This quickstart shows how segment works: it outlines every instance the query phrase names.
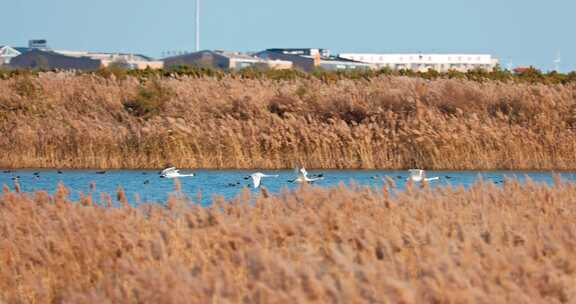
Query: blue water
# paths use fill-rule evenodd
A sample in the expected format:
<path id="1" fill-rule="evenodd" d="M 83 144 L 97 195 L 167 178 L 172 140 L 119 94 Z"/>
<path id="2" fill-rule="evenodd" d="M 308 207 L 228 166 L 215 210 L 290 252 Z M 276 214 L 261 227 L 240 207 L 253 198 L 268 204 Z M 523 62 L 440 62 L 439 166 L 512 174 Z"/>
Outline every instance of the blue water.
<path id="1" fill-rule="evenodd" d="M 115 199 L 118 187 L 122 186 L 131 204 L 136 204 L 135 195 L 139 196 L 141 202 L 165 204 L 169 194 L 174 192 L 174 180 L 159 178 L 158 171 L 128 170 L 108 171 L 104 174 L 96 174 L 97 170 L 63 170 L 61 174 L 56 170 L 16 170 L 9 172 L 0 170 L 0 183 L 14 189 L 14 178 L 18 177 L 22 191 L 27 192 L 43 190 L 53 194 L 56 190 L 58 183 L 63 183 L 71 192 L 70 199 L 78 199 L 81 192 L 86 194 L 91 191 L 90 184 L 95 182 L 96 188 L 94 198 L 99 200 L 101 192 L 109 193 Z M 209 205 L 212 201 L 214 196 L 222 196 L 226 199 L 231 199 L 237 197 L 245 187 L 251 185 L 251 181 L 243 178 L 255 171 L 225 170 L 196 170 L 192 171 L 180 170 L 182 174 L 191 172 L 196 173 L 195 177 L 180 178 L 183 193 L 196 202 L 200 196 L 203 205 Z M 516 178 L 523 182 L 527 176 L 535 182 L 553 184 L 554 172 L 490 171 L 439 172 L 427 171 L 428 177 L 440 177 L 439 181 L 430 182 L 431 187 L 435 187 L 448 185 L 469 187 L 481 178 L 485 181 L 501 184 L 505 178 Z M 333 187 L 343 183 L 347 185 L 356 184 L 381 189 L 387 176 L 394 179 L 399 189 L 405 188 L 408 171 L 338 170 L 309 170 L 310 175 L 323 173 L 325 178 L 313 185 L 319 187 Z M 300 185 L 287 182 L 295 177 L 294 170 L 282 170 L 278 171 L 261 171 L 267 174 L 278 174 L 279 178 L 267 178 L 263 180 L 263 185 L 272 193 L 279 193 L 283 188 L 294 189 Z M 572 182 L 576 181 L 576 172 L 567 173 L 560 173 L 562 180 Z M 255 193 L 260 190 L 250 189 Z"/>

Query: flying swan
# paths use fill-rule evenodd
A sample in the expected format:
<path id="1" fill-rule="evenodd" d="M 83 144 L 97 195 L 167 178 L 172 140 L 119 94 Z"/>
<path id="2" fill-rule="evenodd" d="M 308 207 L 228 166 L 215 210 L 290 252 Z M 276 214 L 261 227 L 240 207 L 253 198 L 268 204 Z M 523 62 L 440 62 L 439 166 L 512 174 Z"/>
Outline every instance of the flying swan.
<path id="1" fill-rule="evenodd" d="M 262 178 L 266 178 L 271 177 L 277 178 L 279 176 L 277 175 L 268 175 L 258 172 L 245 177 L 244 179 L 252 179 L 252 181 L 254 188 L 259 188 L 262 182 Z"/>
<path id="2" fill-rule="evenodd" d="M 305 168 L 300 168 L 302 169 L 298 170 L 298 176 L 296 179 L 289 181 L 293 183 L 295 182 L 298 183 L 312 183 L 316 181 L 324 179 L 323 175 L 321 174 L 320 174 L 315 177 L 308 177 L 308 173 Z"/>
<path id="3" fill-rule="evenodd" d="M 172 167 L 165 169 L 160 173 L 160 177 L 163 178 L 169 178 L 188 177 L 192 177 L 196 175 L 194 174 L 180 174 L 178 169 L 175 168 L 175 167 Z"/>
<path id="4" fill-rule="evenodd" d="M 407 171 L 409 171 L 410 175 L 408 179 L 408 180 L 413 182 L 432 181 L 439 180 L 439 177 L 425 178 L 426 174 L 424 170 L 420 169 L 411 169 Z"/>

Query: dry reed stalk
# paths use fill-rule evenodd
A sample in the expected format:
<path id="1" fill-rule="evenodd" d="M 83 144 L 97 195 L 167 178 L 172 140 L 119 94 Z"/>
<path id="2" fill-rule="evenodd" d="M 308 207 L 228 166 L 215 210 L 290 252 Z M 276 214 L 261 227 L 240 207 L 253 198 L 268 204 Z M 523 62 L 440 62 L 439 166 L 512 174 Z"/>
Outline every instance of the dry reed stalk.
<path id="1" fill-rule="evenodd" d="M 51 73 L 35 78 L 11 78 L 0 81 L 0 150 L 3 154 L 0 167 L 125 168 L 159 168 L 170 162 L 179 167 L 202 168 L 291 168 L 297 164 L 319 168 L 407 168 L 414 164 L 431 169 L 575 169 L 576 84 L 554 85 L 520 83 L 476 82 L 454 79 L 429 80 L 401 77 L 375 77 L 368 81 L 341 80 L 333 83 L 312 79 L 300 79 L 285 81 L 236 79 L 231 77 L 215 78 L 161 78 L 142 84 L 136 78 L 106 79 L 95 76 Z"/>
<path id="2" fill-rule="evenodd" d="M 466 190 L 459 188 L 422 189 L 414 186 L 410 192 L 396 192 L 392 186 L 385 193 L 360 187 L 325 189 L 306 187 L 276 195 L 264 194 L 253 197 L 247 192 L 233 202 L 216 204 L 210 208 L 202 208 L 182 201 L 182 197 L 172 196 L 169 209 L 158 205 L 146 205 L 135 208 L 106 208 L 70 202 L 61 187 L 54 198 L 43 192 L 30 196 L 23 193 L 6 192 L 0 195 L 0 229 L 4 238 L 0 243 L 0 300 L 7 302 L 67 302 L 84 303 L 103 302 L 126 303 L 141 302 L 186 303 L 192 298 L 199 302 L 389 302 L 416 303 L 439 302 L 474 302 L 493 303 L 513 301 L 527 303 L 568 303 L 576 293 L 576 260 L 575 185 L 558 181 L 553 188 L 528 181 L 524 185 L 508 179 L 503 187 L 481 182 Z M 101 201 L 111 200 L 108 194 Z"/>

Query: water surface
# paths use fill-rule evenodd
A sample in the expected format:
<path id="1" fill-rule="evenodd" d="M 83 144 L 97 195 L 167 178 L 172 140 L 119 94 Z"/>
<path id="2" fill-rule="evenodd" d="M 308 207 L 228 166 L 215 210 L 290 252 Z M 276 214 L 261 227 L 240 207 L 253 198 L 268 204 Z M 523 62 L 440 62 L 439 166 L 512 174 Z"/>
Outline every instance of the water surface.
<path id="1" fill-rule="evenodd" d="M 108 171 L 104 174 L 98 174 L 96 170 L 64 170 L 60 173 L 56 170 L 16 170 L 8 172 L 1 171 L 0 176 L 0 183 L 14 189 L 14 178 L 18 177 L 22 191 L 29 192 L 42 190 L 54 193 L 59 182 L 71 190 L 71 199 L 78 199 L 80 192 L 87 194 L 91 191 L 90 184 L 95 182 L 96 188 L 95 198 L 99 199 L 101 191 L 109 193 L 115 198 L 118 187 L 123 187 L 131 203 L 136 204 L 135 195 L 139 196 L 141 201 L 160 203 L 164 204 L 169 194 L 174 191 L 174 180 L 159 178 L 158 171 L 132 170 L 122 170 Z M 230 170 L 181 170 L 181 173 L 193 172 L 197 176 L 180 179 L 183 193 L 196 201 L 200 196 L 203 205 L 210 205 L 214 196 L 222 196 L 226 199 L 231 199 L 238 196 L 243 189 L 251 185 L 251 181 L 243 178 L 256 171 Z M 517 178 L 523 182 L 527 176 L 535 182 L 554 184 L 554 172 L 514 171 L 460 171 L 456 172 L 442 171 L 427 171 L 428 177 L 438 176 L 441 180 L 430 182 L 431 187 L 435 187 L 448 185 L 469 187 L 481 178 L 485 181 L 500 184 L 507 178 Z M 310 175 L 323 173 L 325 178 L 313 185 L 319 187 L 334 187 L 342 183 L 348 186 L 352 183 L 381 189 L 387 177 L 393 178 L 399 189 L 405 188 L 408 171 L 360 170 L 309 170 Z M 275 171 L 260 171 L 267 174 L 278 174 L 279 178 L 268 178 L 263 180 L 263 185 L 272 193 L 279 193 L 283 188 L 294 189 L 299 185 L 287 182 L 295 177 L 295 170 L 279 170 Z M 559 174 L 563 180 L 572 182 L 576 181 L 576 172 L 564 172 Z M 255 193 L 260 190 L 250 189 Z"/>

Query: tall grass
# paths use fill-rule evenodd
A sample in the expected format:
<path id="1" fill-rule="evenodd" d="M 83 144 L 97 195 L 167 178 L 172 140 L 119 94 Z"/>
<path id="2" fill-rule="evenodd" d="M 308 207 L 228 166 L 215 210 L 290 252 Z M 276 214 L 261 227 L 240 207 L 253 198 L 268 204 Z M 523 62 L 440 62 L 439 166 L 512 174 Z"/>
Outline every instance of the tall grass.
<path id="1" fill-rule="evenodd" d="M 159 168 L 169 162 L 180 167 L 206 168 L 292 168 L 297 165 L 321 168 L 403 168 L 418 166 L 433 169 L 576 169 L 576 83 L 548 84 L 524 82 L 473 81 L 455 78 L 433 80 L 385 75 L 354 79 L 343 78 L 325 79 L 313 77 L 278 80 L 263 78 L 245 79 L 229 74 L 220 74 L 216 77 L 188 76 L 159 77 L 153 74 L 147 77 L 62 73 L 40 73 L 36 75 L 17 75 L 0 81 L 0 167 L 135 168 Z"/>
<path id="2" fill-rule="evenodd" d="M 170 198 L 167 206 L 121 207 L 125 196 L 120 189 L 117 202 L 108 195 L 84 195 L 79 203 L 68 201 L 66 188 L 62 187 L 52 196 L 46 193 L 24 194 L 5 191 L 0 197 L 0 302 L 12 303 L 358 303 L 570 303 L 576 295 L 576 204 L 576 185 L 559 183 L 552 187 L 507 181 L 502 188 L 480 182 L 469 190 L 445 188 L 437 190 L 410 188 L 406 192 L 391 194 L 393 187 L 377 191 L 360 188 L 317 189 L 308 187 L 274 196 L 265 193 L 252 197 L 248 191 L 231 203 L 217 203 L 207 210 L 176 196 Z M 117 204 L 118 208 L 105 207 Z"/>

